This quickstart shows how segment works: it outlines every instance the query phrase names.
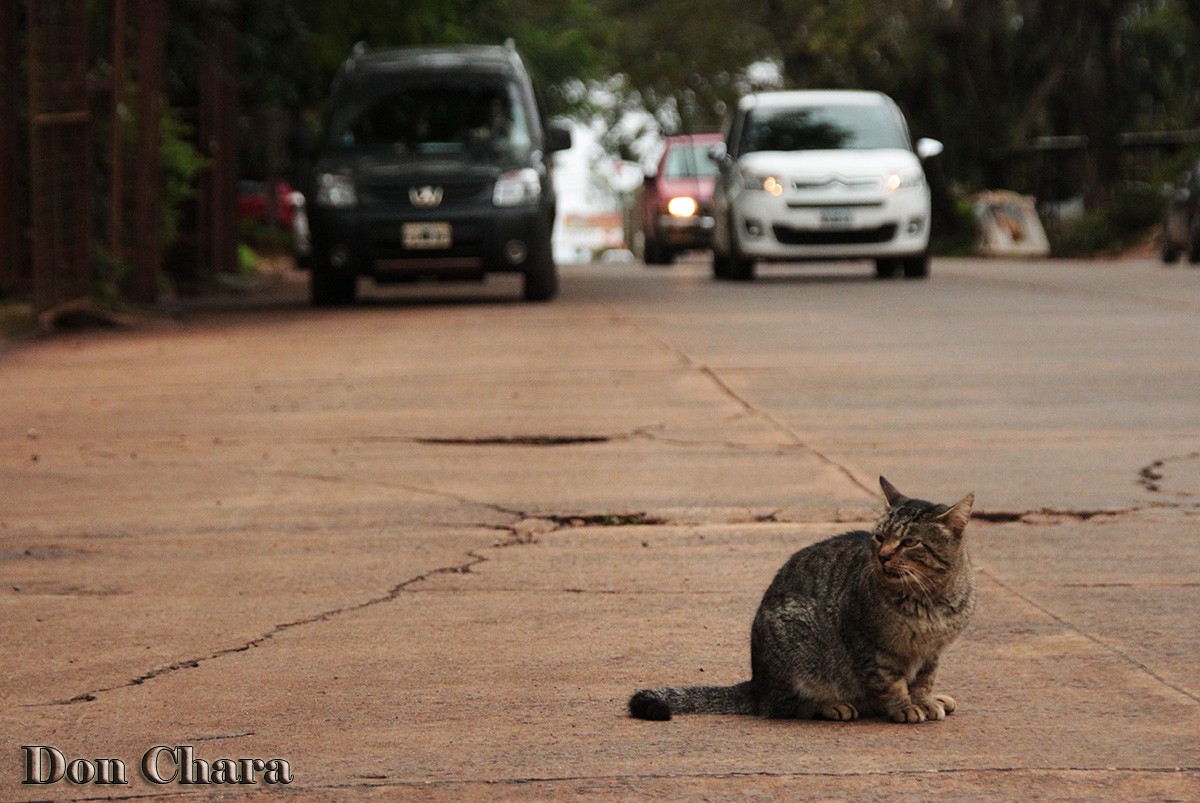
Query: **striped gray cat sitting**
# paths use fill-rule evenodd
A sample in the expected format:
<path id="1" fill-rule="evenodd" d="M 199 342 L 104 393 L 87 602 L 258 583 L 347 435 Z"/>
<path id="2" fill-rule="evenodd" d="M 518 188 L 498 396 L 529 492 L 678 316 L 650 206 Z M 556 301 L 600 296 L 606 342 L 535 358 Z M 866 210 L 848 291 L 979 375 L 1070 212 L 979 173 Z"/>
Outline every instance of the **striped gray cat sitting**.
<path id="1" fill-rule="evenodd" d="M 845 721 L 864 715 L 882 715 L 904 724 L 943 719 L 957 707 L 953 697 L 933 692 L 940 653 L 964 630 L 975 604 L 974 575 L 964 543 L 964 530 L 971 516 L 973 494 L 950 506 L 905 497 L 882 476 L 880 482 L 888 506 L 871 531 L 847 532 L 797 551 L 779 571 L 762 599 L 751 630 L 751 679 L 736 685 L 649 689 L 636 692 L 628 703 L 633 717 L 666 721 L 675 713 L 755 714 L 775 718 L 820 718 Z"/>

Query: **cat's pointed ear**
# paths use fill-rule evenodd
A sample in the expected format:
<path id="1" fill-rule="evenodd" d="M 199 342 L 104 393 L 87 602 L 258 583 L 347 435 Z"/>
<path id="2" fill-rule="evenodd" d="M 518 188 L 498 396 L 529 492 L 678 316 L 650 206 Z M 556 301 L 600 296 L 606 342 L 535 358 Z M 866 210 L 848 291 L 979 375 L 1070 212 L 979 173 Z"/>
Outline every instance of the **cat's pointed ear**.
<path id="1" fill-rule="evenodd" d="M 909 499 L 900 492 L 885 478 L 880 476 L 879 481 L 889 508 L 894 507 Z"/>
<path id="2" fill-rule="evenodd" d="M 944 512 L 935 517 L 935 519 L 944 521 L 956 535 L 961 535 L 970 520 L 974 499 L 973 493 L 968 495 Z"/>

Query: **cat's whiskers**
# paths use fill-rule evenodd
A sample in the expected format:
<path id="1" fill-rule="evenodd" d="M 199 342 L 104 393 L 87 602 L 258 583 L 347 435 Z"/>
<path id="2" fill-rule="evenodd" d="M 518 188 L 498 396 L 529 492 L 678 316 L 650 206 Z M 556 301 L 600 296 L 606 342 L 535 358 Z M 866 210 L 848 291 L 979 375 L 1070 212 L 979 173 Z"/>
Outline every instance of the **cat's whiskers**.
<path id="1" fill-rule="evenodd" d="M 933 590 L 933 585 L 928 579 L 924 577 L 910 565 L 904 564 L 899 568 L 903 577 L 910 585 L 914 586 L 923 596 L 928 597 L 932 596 Z"/>

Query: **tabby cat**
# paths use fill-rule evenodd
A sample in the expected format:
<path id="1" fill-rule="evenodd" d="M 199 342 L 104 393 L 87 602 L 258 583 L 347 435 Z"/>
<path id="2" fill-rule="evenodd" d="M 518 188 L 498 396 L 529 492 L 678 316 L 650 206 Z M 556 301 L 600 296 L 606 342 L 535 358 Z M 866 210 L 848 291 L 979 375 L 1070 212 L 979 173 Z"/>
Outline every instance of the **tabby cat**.
<path id="1" fill-rule="evenodd" d="M 630 714 L 643 719 L 668 720 L 675 713 L 755 714 L 775 718 L 818 718 L 846 721 L 865 715 L 881 715 L 906 724 L 942 719 L 957 707 L 954 698 L 932 691 L 940 654 L 962 632 L 974 608 L 975 593 L 973 572 L 964 543 L 964 530 L 971 516 L 973 494 L 950 506 L 905 497 L 883 477 L 879 480 L 888 506 L 871 531 L 853 531 L 818 542 L 794 554 L 777 574 L 763 597 L 751 629 L 751 679 L 736 685 L 649 689 L 636 692 L 629 701 Z"/>

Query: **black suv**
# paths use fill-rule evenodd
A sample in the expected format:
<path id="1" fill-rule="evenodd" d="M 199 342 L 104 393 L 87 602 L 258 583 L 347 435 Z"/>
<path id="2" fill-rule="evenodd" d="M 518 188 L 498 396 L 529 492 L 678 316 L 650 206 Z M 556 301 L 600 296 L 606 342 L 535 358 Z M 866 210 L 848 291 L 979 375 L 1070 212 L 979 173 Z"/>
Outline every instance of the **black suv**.
<path id="1" fill-rule="evenodd" d="M 311 299 L 316 306 L 352 303 L 359 275 L 382 283 L 423 278 L 480 280 L 489 272 L 521 272 L 524 277 L 524 298 L 535 302 L 556 296 L 559 281 L 550 246 L 556 202 L 550 171 L 551 153 L 570 147 L 570 132 L 546 125 L 528 75 L 512 46 L 457 46 L 365 52 L 348 59 L 335 78 L 306 191 L 311 243 Z"/>

